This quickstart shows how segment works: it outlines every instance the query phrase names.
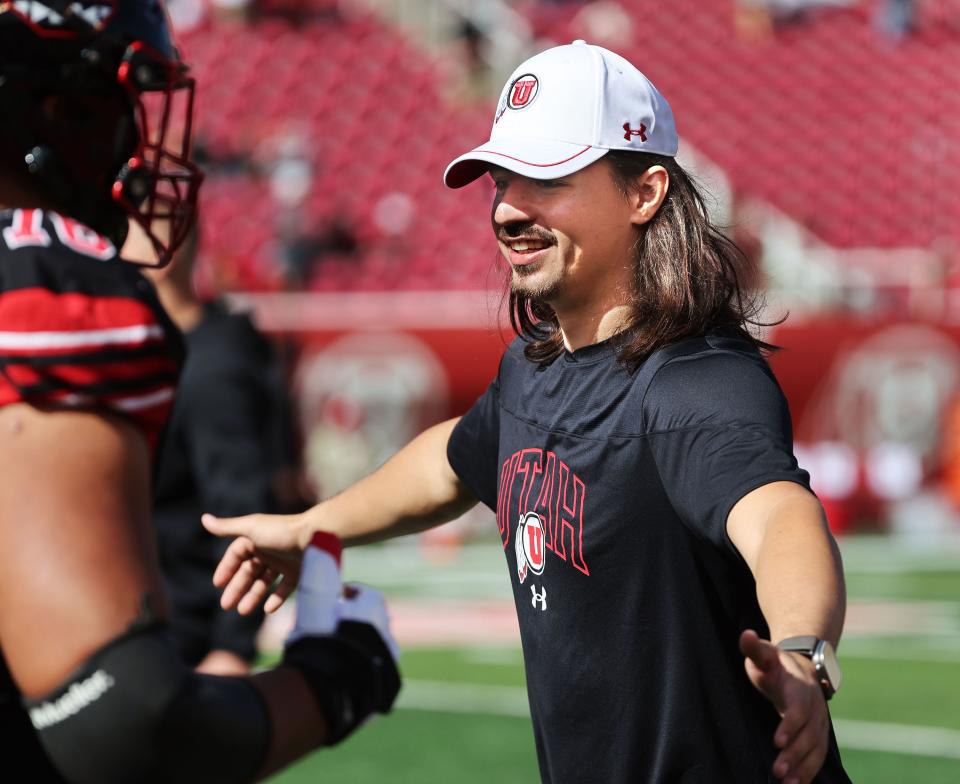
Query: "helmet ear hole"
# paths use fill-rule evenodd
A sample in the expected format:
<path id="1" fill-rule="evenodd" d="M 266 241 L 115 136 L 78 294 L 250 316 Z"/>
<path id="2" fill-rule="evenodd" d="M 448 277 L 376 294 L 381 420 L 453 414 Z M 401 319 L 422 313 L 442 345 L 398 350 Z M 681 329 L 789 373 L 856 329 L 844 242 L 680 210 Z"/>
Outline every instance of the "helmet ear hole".
<path id="1" fill-rule="evenodd" d="M 125 163 L 119 174 L 115 188 L 119 186 L 122 198 L 138 208 L 143 202 L 154 190 L 154 184 L 153 179 L 147 170 L 141 166 L 137 158 Z"/>

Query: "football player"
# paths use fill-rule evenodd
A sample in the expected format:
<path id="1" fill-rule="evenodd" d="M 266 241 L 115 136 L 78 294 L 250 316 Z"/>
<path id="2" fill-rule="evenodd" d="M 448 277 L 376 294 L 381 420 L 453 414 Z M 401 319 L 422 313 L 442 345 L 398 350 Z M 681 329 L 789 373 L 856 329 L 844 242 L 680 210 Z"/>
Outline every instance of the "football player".
<path id="1" fill-rule="evenodd" d="M 5 763 L 30 782 L 247 782 L 263 776 L 321 745 L 338 742 L 374 712 L 389 711 L 400 685 L 382 598 L 369 590 L 340 595 L 337 539 L 323 536 L 310 547 L 301 608 L 280 667 L 247 678 L 223 678 L 196 674 L 178 659 L 167 632 L 167 612 L 150 524 L 150 465 L 170 408 L 182 356 L 181 339 L 137 266 L 118 258 L 130 222 L 148 241 L 154 264 L 163 264 L 190 229 L 201 175 L 189 159 L 193 82 L 174 48 L 159 0 L 19 0 L 0 4 L 0 506 L 0 712 Z"/>

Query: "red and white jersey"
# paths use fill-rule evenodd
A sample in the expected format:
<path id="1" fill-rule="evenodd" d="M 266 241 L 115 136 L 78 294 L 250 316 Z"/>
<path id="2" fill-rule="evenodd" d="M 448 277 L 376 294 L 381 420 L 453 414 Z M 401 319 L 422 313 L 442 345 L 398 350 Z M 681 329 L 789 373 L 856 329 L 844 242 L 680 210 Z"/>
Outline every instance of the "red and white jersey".
<path id="1" fill-rule="evenodd" d="M 152 450 L 156 448 L 170 412 L 184 352 L 181 335 L 162 309 L 151 284 L 134 265 L 120 260 L 111 241 L 66 216 L 37 209 L 15 209 L 0 212 L 0 405 L 21 402 L 112 412 L 129 418 L 142 429 Z"/>

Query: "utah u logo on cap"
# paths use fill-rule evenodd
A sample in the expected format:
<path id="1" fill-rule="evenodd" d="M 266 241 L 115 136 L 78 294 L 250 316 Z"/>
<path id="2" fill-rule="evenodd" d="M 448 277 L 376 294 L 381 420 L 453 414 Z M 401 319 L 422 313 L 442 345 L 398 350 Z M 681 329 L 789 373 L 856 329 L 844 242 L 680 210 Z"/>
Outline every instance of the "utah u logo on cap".
<path id="1" fill-rule="evenodd" d="M 509 108 L 514 109 L 522 109 L 529 105 L 535 98 L 538 92 L 539 84 L 537 77 L 532 74 L 524 74 L 516 79 L 510 89 L 508 104 Z"/>

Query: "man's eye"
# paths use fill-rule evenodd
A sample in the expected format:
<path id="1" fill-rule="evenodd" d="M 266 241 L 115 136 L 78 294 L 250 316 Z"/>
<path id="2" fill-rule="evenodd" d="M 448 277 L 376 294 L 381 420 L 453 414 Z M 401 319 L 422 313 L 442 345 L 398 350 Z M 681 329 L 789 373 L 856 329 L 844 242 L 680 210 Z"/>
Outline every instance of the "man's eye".
<path id="1" fill-rule="evenodd" d="M 558 179 L 552 179 L 550 180 L 540 180 L 538 181 L 541 187 L 550 189 L 559 187 L 563 185 L 563 181 Z"/>

